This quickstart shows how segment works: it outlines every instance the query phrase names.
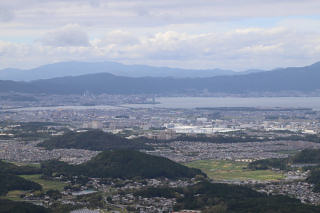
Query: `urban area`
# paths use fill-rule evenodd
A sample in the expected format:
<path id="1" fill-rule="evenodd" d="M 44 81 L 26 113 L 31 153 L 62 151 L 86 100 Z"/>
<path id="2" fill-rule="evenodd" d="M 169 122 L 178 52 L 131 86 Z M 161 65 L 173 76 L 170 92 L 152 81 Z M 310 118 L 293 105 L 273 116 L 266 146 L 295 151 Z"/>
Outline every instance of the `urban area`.
<path id="1" fill-rule="evenodd" d="M 308 180 L 312 167 L 319 164 L 305 165 L 292 163 L 287 169 L 271 168 L 264 170 L 255 170 L 248 168 L 251 163 L 267 159 L 287 159 L 306 149 L 320 149 L 320 111 L 309 108 L 261 108 L 239 107 L 197 108 L 186 109 L 158 107 L 156 98 L 151 96 L 94 96 L 86 93 L 81 96 L 30 97 L 24 99 L 10 100 L 1 99 L 0 120 L 0 159 L 6 162 L 38 168 L 40 163 L 50 160 L 58 160 L 73 165 L 82 165 L 98 155 L 102 150 L 71 148 L 55 148 L 49 149 L 38 145 L 49 138 L 62 137 L 69 132 L 82 133 L 95 130 L 123 137 L 129 140 L 143 140 L 150 149 L 140 149 L 141 152 L 154 156 L 159 156 L 189 167 L 201 169 L 208 177 L 201 176 L 174 179 L 166 178 L 91 178 L 56 176 L 49 179 L 38 175 L 22 175 L 28 179 L 40 183 L 47 192 L 31 191 L 9 191 L 6 196 L 48 207 L 55 205 L 75 206 L 71 212 L 174 212 L 178 197 L 146 197 L 138 193 L 146 189 L 163 187 L 176 188 L 192 186 L 204 178 L 208 178 L 212 183 L 223 183 L 246 186 L 264 194 L 283 195 L 298 199 L 303 203 L 314 205 L 320 205 L 320 194 L 315 190 L 315 185 Z M 200 212 L 195 210 L 185 210 L 185 212 Z M 56 106 L 57 101 L 62 105 Z"/>

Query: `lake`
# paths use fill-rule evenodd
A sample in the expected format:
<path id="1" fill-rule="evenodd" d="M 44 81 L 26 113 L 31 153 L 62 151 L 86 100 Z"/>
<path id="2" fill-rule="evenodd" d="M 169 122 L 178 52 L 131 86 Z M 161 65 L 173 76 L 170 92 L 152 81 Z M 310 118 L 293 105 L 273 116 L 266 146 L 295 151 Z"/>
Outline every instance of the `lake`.
<path id="1" fill-rule="evenodd" d="M 320 97 L 248 97 L 244 98 L 240 97 L 159 97 L 161 98 L 156 98 L 156 102 L 161 102 L 158 104 L 133 104 L 123 105 L 123 106 L 136 108 L 147 107 L 173 108 L 186 108 L 209 107 L 248 107 L 271 108 L 279 107 L 284 108 L 312 108 L 316 110 L 320 110 Z"/>
<path id="2" fill-rule="evenodd" d="M 247 107 L 270 108 L 280 107 L 283 108 L 312 108 L 315 110 L 320 110 L 320 97 L 244 97 L 246 98 L 238 97 L 160 97 L 155 100 L 160 104 L 129 104 L 118 106 L 110 106 L 106 105 L 102 106 L 63 106 L 41 107 L 36 107 L 22 108 L 10 109 L 10 111 L 19 111 L 50 110 L 67 110 L 71 109 L 78 110 L 96 109 L 105 110 L 110 110 L 128 108 L 182 108 L 189 109 L 193 108 L 210 107 Z"/>

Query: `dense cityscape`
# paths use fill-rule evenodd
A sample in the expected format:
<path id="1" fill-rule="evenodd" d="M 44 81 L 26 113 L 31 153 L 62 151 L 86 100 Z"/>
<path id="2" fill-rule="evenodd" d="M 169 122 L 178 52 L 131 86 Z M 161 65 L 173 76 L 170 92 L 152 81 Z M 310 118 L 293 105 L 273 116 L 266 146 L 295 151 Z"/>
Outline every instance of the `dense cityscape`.
<path id="1" fill-rule="evenodd" d="M 254 172 L 244 167 L 253 162 L 266 159 L 285 159 L 305 149 L 320 149 L 320 145 L 318 137 L 320 112 L 307 108 L 276 108 L 230 107 L 186 109 L 180 108 L 159 108 L 156 103 L 149 103 L 149 99 L 140 97 L 124 99 L 133 100 L 132 104 L 138 104 L 143 99 L 149 107 L 133 107 L 124 104 L 121 100 L 111 105 L 100 105 L 86 94 L 81 97 L 92 104 L 88 106 L 72 107 L 63 101 L 61 106 L 51 106 L 50 101 L 43 106 L 34 107 L 28 102 L 12 102 L 1 109 L 0 144 L 0 159 L 20 165 L 38 165 L 49 160 L 58 160 L 74 165 L 81 165 L 98 155 L 102 151 L 74 148 L 61 148 L 47 149 L 38 145 L 48 138 L 55 137 L 62 137 L 70 131 L 80 134 L 94 129 L 113 134 L 132 140 L 142 139 L 152 148 L 140 151 L 156 156 L 160 156 L 185 165 L 201 165 L 197 168 L 202 169 L 201 163 L 228 163 L 241 165 L 240 172 L 247 172 L 248 176 L 239 176 L 229 177 L 219 173 L 222 168 L 209 168 L 207 175 L 212 183 L 222 183 L 247 186 L 263 194 L 283 195 L 295 198 L 309 205 L 318 205 L 320 201 L 320 194 L 314 191 L 314 184 L 307 182 L 311 170 L 303 170 L 301 165 L 294 163 L 290 169 L 285 171 L 274 168 L 270 169 L 265 176 L 254 176 Z M 91 178 L 79 181 L 76 176 L 70 177 L 60 175 L 43 181 L 52 181 L 60 185 L 57 199 L 49 195 L 36 194 L 29 192 L 22 192 L 19 199 L 49 207 L 60 205 L 69 205 L 80 208 L 71 212 L 95 212 L 112 210 L 121 212 L 125 211 L 146 212 L 172 212 L 177 204 L 177 198 L 171 197 L 146 197 L 136 194 L 141 190 L 166 187 L 173 188 L 189 187 L 197 183 L 200 179 L 176 179 L 160 178 L 135 180 L 129 178 L 111 179 Z M 94 200 L 101 196 L 98 207 L 92 208 L 91 203 L 82 199 L 90 199 Z M 36 180 L 41 181 L 41 177 L 37 176 Z M 229 173 L 236 172 L 231 169 Z M 12 196 L 10 191 L 7 196 Z"/>

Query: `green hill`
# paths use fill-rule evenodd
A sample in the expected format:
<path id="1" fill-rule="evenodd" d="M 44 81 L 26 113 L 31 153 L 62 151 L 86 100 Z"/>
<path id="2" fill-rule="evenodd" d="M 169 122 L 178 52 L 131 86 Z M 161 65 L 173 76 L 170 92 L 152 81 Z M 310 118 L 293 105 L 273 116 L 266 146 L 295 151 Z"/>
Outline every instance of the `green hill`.
<path id="1" fill-rule="evenodd" d="M 5 162 L 0 160 L 0 172 L 6 174 L 22 175 L 37 174 L 41 173 L 40 169 L 35 167 L 25 166 L 18 166 L 11 163 Z"/>
<path id="2" fill-rule="evenodd" d="M 310 169 L 311 171 L 310 175 L 307 179 L 308 182 L 314 184 L 314 191 L 320 192 L 320 149 L 306 149 L 301 151 L 294 155 L 287 158 L 273 159 L 267 159 L 259 160 L 252 162 L 248 165 L 248 168 L 255 170 L 260 170 L 276 168 L 283 170 L 291 169 L 290 168 L 290 164 L 305 164 L 305 169 Z M 307 165 L 310 164 L 312 165 Z"/>
<path id="3" fill-rule="evenodd" d="M 0 195 L 6 195 L 8 191 L 15 190 L 41 190 L 42 188 L 40 185 L 34 182 L 30 181 L 16 175 L 28 174 L 32 174 L 41 173 L 40 169 L 32 167 L 24 166 L 17 166 L 11 163 L 0 161 Z"/>
<path id="4" fill-rule="evenodd" d="M 292 156 L 291 156 L 287 158 L 274 159 L 276 158 L 269 159 L 265 159 L 259 160 L 252 162 L 248 165 L 249 168 L 255 170 L 263 170 L 267 169 L 278 168 L 282 170 L 284 170 L 288 169 L 290 164 L 320 164 L 320 149 L 305 149 Z"/>
<path id="5" fill-rule="evenodd" d="M 311 163 L 320 164 L 320 149 L 307 149 L 303 150 L 292 157 L 292 162 L 295 163 Z"/>
<path id="6" fill-rule="evenodd" d="M 189 168 L 165 158 L 149 155 L 141 152 L 129 150 L 116 150 L 112 151 L 104 151 L 89 161 L 79 165 L 70 165 L 66 163 L 57 161 L 49 161 L 42 163 L 41 167 L 44 173 L 50 176 L 52 173 L 63 174 L 67 176 L 82 175 L 90 177 L 135 178 L 133 177 L 150 178 L 165 177 L 174 179 L 177 178 L 189 178 L 194 177 L 197 175 L 204 175 L 200 170 Z"/>
<path id="7" fill-rule="evenodd" d="M 157 197 L 176 198 L 177 202 L 174 207 L 174 210 L 178 211 L 184 209 L 202 210 L 203 213 L 212 213 L 216 212 L 223 213 L 287 213 L 295 212 L 296 213 L 314 213 L 319 212 L 320 207 L 313 206 L 302 204 L 299 200 L 285 196 L 273 195 L 268 195 L 264 193 L 260 193 L 248 187 L 236 185 L 216 183 L 212 183 L 205 181 L 203 181 L 184 188 L 155 187 L 151 187 L 139 190 L 134 193 L 135 196 L 140 196 L 148 198 L 153 197 Z"/>
<path id="8" fill-rule="evenodd" d="M 247 187 L 224 184 L 215 184 L 207 182 L 202 182 L 186 188 L 183 192 L 184 196 L 177 199 L 176 209 L 198 209 L 205 210 L 202 212 L 215 212 L 246 213 L 251 212 L 268 213 L 270 212 L 289 213 L 293 212 L 298 213 L 315 213 L 320 211 L 319 207 L 302 204 L 299 200 L 285 196 L 269 196 L 266 194 L 259 193 Z"/>
<path id="9" fill-rule="evenodd" d="M 30 203 L 22 202 L 18 202 L 5 199 L 0 199 L 0 213 L 43 213 L 52 212 L 48 209 L 44 208 L 45 207 L 35 205 Z"/>
<path id="10" fill-rule="evenodd" d="M 22 191 L 31 190 L 40 190 L 43 188 L 39 184 L 25 179 L 21 177 L 15 175 L 9 174 L 0 173 L 0 195 L 6 195 L 8 191 L 15 190 L 24 190 Z"/>
<path id="11" fill-rule="evenodd" d="M 44 147 L 48 149 L 59 149 L 64 148 L 68 149 L 72 148 L 77 149 L 84 149 L 98 151 L 110 150 L 119 149 L 131 149 L 135 150 L 146 149 L 153 149 L 149 146 L 144 144 L 144 143 L 137 140 L 130 140 L 110 133 L 106 133 L 102 131 L 98 130 L 91 130 L 86 132 L 69 132 L 61 136 L 57 136 L 47 140 L 39 144 L 39 146 Z"/>

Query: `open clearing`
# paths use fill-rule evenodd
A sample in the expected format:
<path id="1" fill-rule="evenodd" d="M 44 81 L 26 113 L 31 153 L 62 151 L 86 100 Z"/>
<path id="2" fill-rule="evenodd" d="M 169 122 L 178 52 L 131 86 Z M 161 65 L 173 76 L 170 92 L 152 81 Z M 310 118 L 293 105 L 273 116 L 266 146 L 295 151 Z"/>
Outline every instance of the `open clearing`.
<path id="1" fill-rule="evenodd" d="M 13 191 L 9 191 L 7 194 L 7 195 L 1 197 L 1 198 L 6 199 L 8 199 L 16 201 L 23 201 L 23 200 L 20 196 L 26 193 L 24 192 L 26 191 L 16 190 L 11 190 Z"/>
<path id="2" fill-rule="evenodd" d="M 42 186 L 44 191 L 50 190 L 50 189 L 62 191 L 66 185 L 66 183 L 58 181 L 48 180 L 43 179 L 39 178 L 42 176 L 39 174 L 35 174 L 37 175 L 19 175 L 22 177 L 28 180 L 34 181 Z"/>
<path id="3" fill-rule="evenodd" d="M 249 179 L 261 181 L 272 181 L 279 180 L 284 178 L 283 174 L 274 171 L 268 170 L 255 170 L 255 171 L 247 169 L 248 163 L 243 162 L 239 162 L 224 160 L 202 160 L 190 162 L 186 164 L 187 166 L 200 169 L 209 176 L 212 180 L 247 180 Z"/>
<path id="4" fill-rule="evenodd" d="M 55 190 L 63 191 L 64 188 L 67 184 L 63 182 L 58 181 L 41 179 L 41 175 L 40 174 L 36 174 L 34 175 L 19 175 L 19 176 L 31 181 L 33 181 L 41 185 L 43 189 L 44 192 L 50 190 L 50 189 Z M 7 193 L 7 195 L 0 197 L 3 198 L 17 201 L 21 201 L 24 199 L 20 197 L 20 196 L 29 192 L 26 191 L 16 190 L 12 190 Z M 36 191 L 39 193 L 40 193 L 40 191 Z"/>

